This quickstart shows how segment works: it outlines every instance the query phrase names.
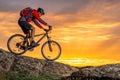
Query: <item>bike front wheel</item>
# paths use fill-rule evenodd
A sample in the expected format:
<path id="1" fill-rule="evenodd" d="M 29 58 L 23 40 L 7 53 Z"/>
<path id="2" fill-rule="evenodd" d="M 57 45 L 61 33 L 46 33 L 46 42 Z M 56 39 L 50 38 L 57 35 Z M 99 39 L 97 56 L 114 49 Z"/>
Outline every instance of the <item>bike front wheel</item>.
<path id="1" fill-rule="evenodd" d="M 48 60 L 53 61 L 59 58 L 61 54 L 61 46 L 55 41 L 50 40 L 50 41 L 45 42 L 42 46 L 41 51 L 42 54 L 45 59 Z"/>
<path id="2" fill-rule="evenodd" d="M 22 46 L 24 42 L 24 38 L 26 38 L 22 35 L 20 34 L 16 34 L 12 36 L 8 39 L 7 46 L 9 51 L 14 54 L 20 55 L 26 52 L 27 50 L 28 49 L 24 49 L 26 48 Z"/>

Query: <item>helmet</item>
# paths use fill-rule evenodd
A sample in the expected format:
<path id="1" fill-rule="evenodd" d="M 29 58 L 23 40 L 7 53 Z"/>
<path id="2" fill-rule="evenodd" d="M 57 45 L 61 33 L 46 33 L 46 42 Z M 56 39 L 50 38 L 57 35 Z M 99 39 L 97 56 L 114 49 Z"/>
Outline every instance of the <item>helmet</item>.
<path id="1" fill-rule="evenodd" d="M 45 14 L 44 10 L 42 8 L 38 8 L 37 11 L 41 13 L 43 16 Z"/>

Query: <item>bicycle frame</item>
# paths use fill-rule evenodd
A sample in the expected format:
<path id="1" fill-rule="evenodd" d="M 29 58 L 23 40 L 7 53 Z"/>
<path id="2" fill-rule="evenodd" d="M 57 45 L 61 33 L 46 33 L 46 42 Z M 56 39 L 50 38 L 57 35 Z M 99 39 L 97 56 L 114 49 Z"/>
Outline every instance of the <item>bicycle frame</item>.
<path id="1" fill-rule="evenodd" d="M 44 39 L 44 37 L 47 37 L 48 41 L 50 40 L 50 38 L 48 34 L 49 31 L 46 31 L 46 33 L 36 35 L 33 37 L 42 36 L 36 43 L 39 43 L 42 39 Z M 43 36 L 42 35 L 43 35 Z"/>

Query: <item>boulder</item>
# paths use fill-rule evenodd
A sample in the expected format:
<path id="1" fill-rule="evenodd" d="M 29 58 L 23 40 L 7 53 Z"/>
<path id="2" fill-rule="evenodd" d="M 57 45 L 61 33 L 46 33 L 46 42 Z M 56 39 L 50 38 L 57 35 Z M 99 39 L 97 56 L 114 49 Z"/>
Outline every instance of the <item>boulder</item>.
<path id="1" fill-rule="evenodd" d="M 0 50 L 0 74 L 3 74 L 7 72 L 11 69 L 11 67 L 13 64 L 14 60 L 14 56 L 8 53 L 1 49 Z"/>
<path id="2" fill-rule="evenodd" d="M 116 79 L 120 79 L 120 63 L 116 64 L 110 64 L 96 67 L 90 67 L 80 68 L 79 71 L 75 72 L 72 73 L 71 76 L 77 77 L 81 77 L 79 76 L 84 77 L 91 77 L 104 78 L 109 78 Z"/>
<path id="3" fill-rule="evenodd" d="M 68 65 L 61 63 L 53 61 L 47 61 L 42 59 L 38 59 L 26 56 L 16 55 L 13 54 L 5 51 L 1 49 L 0 52 L 0 74 L 8 72 L 8 71 L 13 72 L 19 73 L 20 72 L 24 72 L 30 75 L 36 75 L 40 73 L 41 72 L 45 72 L 58 75 L 65 76 L 69 76 L 72 75 L 70 74 L 79 70 L 78 68 L 72 67 Z"/>

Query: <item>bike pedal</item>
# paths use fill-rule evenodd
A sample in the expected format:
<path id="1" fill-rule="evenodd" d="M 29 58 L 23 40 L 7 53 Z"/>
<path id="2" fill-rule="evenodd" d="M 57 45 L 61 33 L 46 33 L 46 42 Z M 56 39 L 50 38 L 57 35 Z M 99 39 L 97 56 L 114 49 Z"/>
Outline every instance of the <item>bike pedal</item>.
<path id="1" fill-rule="evenodd" d="M 37 44 L 34 46 L 39 46 L 41 44 Z"/>
<path id="2" fill-rule="evenodd" d="M 40 45 L 41 44 L 36 44 L 31 47 L 36 47 Z"/>
<path id="3" fill-rule="evenodd" d="M 33 51 L 35 47 L 39 46 L 41 44 L 36 44 L 34 45 L 29 47 L 28 50 Z"/>
<path id="4" fill-rule="evenodd" d="M 27 48 L 25 46 L 21 46 L 20 49 L 25 50 Z"/>

